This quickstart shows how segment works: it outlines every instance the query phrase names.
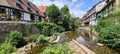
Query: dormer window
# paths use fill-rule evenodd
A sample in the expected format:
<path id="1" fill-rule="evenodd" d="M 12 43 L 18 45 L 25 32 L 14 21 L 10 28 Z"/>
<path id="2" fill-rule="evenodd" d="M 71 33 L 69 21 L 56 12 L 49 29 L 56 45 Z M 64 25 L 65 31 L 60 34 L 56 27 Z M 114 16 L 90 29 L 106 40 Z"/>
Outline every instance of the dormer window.
<path id="1" fill-rule="evenodd" d="M 23 4 L 22 0 L 19 0 L 20 3 Z"/>
<path id="2" fill-rule="evenodd" d="M 38 14 L 39 14 L 37 10 L 36 12 Z"/>
<path id="3" fill-rule="evenodd" d="M 23 9 L 21 5 L 17 3 L 16 2 L 16 6 L 20 9 Z"/>
<path id="4" fill-rule="evenodd" d="M 31 8 L 28 7 L 27 9 L 31 12 L 32 12 Z"/>
<path id="5" fill-rule="evenodd" d="M 30 3 L 27 3 L 29 7 L 31 7 Z"/>

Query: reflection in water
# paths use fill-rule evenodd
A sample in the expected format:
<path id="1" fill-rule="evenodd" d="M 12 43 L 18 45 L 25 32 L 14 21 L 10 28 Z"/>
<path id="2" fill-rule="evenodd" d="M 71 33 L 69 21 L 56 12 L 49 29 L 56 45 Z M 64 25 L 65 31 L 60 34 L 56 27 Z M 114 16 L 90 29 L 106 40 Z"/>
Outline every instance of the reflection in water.
<path id="1" fill-rule="evenodd" d="M 78 43 L 82 44 L 93 50 L 94 52 L 96 52 L 96 54 L 113 54 L 114 51 L 116 54 L 119 54 L 119 53 L 116 53 L 115 51 L 112 50 L 113 50 L 105 46 L 101 47 L 96 45 L 96 36 L 93 35 L 91 37 L 88 35 L 89 34 L 89 32 L 86 33 L 86 31 L 85 32 L 83 30 L 69 31 L 68 32 L 64 32 L 59 35 L 60 36 L 60 39 L 59 40 L 58 43 L 64 43 L 64 42 L 68 42 L 71 41 L 73 39 L 76 40 Z M 32 53 L 29 53 L 29 54 L 34 54 L 38 52 L 41 52 L 45 46 L 47 46 L 48 44 L 47 45 L 42 45 L 42 46 L 35 47 L 31 50 Z M 87 34 L 87 35 L 86 34 Z"/>
<path id="2" fill-rule="evenodd" d="M 84 38 L 81 36 L 79 36 L 76 40 L 77 42 L 82 44 L 86 46 L 92 45 L 91 42 L 86 41 L 85 38 Z"/>
<path id="3" fill-rule="evenodd" d="M 40 44 L 39 46 L 32 47 L 32 49 L 28 51 L 28 53 L 26 54 L 36 54 L 42 52 L 47 45 L 48 47 L 48 43 L 44 44 Z"/>
<path id="4" fill-rule="evenodd" d="M 92 35 L 91 37 L 88 31 L 78 30 L 75 31 L 71 31 L 65 32 L 60 34 L 61 38 L 59 42 L 60 43 L 66 42 L 67 40 L 67 42 L 71 40 L 72 39 L 76 40 L 77 42 L 86 46 L 96 52 L 96 54 L 113 54 L 114 51 L 116 54 L 120 54 L 116 52 L 109 48 L 105 46 L 101 47 L 96 45 L 96 36 Z"/>
<path id="5" fill-rule="evenodd" d="M 69 36 L 68 36 L 63 33 L 62 33 L 58 36 L 60 36 L 60 38 L 58 42 L 58 43 L 62 43 L 67 42 L 71 40 Z"/>

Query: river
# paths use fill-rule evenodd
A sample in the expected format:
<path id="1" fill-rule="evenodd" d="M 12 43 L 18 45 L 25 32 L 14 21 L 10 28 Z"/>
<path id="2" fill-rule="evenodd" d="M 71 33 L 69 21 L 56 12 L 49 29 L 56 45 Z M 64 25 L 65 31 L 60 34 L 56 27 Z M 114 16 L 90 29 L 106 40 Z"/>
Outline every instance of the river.
<path id="1" fill-rule="evenodd" d="M 120 54 L 120 52 L 118 52 L 104 45 L 105 46 L 98 46 L 96 40 L 97 42 L 97 36 L 93 34 L 91 36 L 90 31 L 80 30 L 82 29 L 78 29 L 75 31 L 70 31 L 62 33 L 60 36 L 62 36 L 62 39 L 59 41 L 63 43 L 65 41 L 70 41 L 72 39 L 76 40 L 77 42 L 84 45 L 95 52 L 97 54 Z"/>
<path id="2" fill-rule="evenodd" d="M 104 46 L 99 46 L 96 44 L 97 37 L 93 33 L 91 37 L 88 31 L 85 31 L 78 29 L 76 31 L 67 31 L 67 32 L 64 32 L 59 35 L 60 36 L 60 38 L 59 40 L 58 43 L 64 43 L 64 42 L 68 42 L 71 41 L 73 39 L 76 40 L 78 43 L 85 45 L 86 47 L 88 47 L 89 49 L 93 50 L 96 54 L 120 54 L 120 52 L 118 53 L 117 51 L 115 51 L 112 49 L 104 45 Z M 32 52 L 30 54 L 32 54 L 32 52 L 34 53 L 37 53 L 38 50 L 40 52 L 41 50 L 40 49 L 42 49 L 47 46 L 46 45 L 45 46 L 43 45 L 43 46 L 40 46 L 39 47 L 38 46 L 32 49 Z M 39 49 L 38 48 L 39 48 Z"/>

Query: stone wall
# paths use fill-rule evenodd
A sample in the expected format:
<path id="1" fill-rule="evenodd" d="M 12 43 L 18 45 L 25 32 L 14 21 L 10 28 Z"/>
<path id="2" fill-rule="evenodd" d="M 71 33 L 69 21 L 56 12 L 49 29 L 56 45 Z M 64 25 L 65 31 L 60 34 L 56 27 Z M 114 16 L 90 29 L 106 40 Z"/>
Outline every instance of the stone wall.
<path id="1" fill-rule="evenodd" d="M 0 23 L 0 42 L 4 40 L 5 36 L 7 36 L 7 35 L 11 30 L 15 31 L 14 30 L 21 32 L 22 35 L 24 36 L 28 36 L 32 34 L 39 34 L 40 33 L 38 29 L 33 25 L 29 23 Z"/>

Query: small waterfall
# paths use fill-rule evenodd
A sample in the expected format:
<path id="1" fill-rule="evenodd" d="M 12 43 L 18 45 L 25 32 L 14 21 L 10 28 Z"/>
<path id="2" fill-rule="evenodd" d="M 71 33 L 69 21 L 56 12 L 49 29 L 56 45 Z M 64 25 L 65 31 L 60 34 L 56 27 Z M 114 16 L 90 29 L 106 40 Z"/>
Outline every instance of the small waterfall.
<path id="1" fill-rule="evenodd" d="M 67 36 L 63 33 L 65 32 L 61 33 L 60 36 L 59 34 L 56 40 L 52 42 L 55 43 L 62 43 L 67 42 L 71 40 L 72 39 L 68 37 L 70 36 Z"/>
<path id="2" fill-rule="evenodd" d="M 59 42 L 60 38 L 60 37 L 59 35 L 55 41 L 52 42 Z"/>

